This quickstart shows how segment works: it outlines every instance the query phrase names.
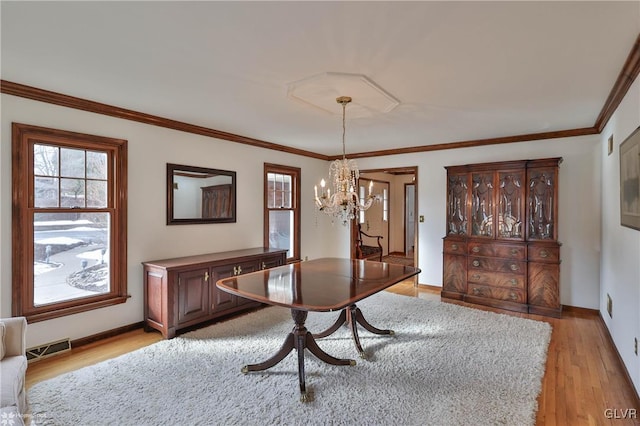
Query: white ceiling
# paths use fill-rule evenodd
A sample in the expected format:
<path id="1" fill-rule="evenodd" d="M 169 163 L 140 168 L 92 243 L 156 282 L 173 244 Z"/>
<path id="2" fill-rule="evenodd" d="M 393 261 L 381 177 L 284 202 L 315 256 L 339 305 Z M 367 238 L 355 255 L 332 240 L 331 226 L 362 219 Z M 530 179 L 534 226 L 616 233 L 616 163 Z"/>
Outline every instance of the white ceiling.
<path id="1" fill-rule="evenodd" d="M 401 103 L 389 112 L 350 119 L 347 105 L 347 153 L 362 152 L 589 127 L 593 126 L 640 31 L 640 1 L 494 2 L 18 2 L 1 1 L 1 78 L 10 81 L 326 155 L 341 154 L 341 106 L 336 103 L 334 115 L 288 96 L 288 85 L 322 73 L 362 73 Z"/>

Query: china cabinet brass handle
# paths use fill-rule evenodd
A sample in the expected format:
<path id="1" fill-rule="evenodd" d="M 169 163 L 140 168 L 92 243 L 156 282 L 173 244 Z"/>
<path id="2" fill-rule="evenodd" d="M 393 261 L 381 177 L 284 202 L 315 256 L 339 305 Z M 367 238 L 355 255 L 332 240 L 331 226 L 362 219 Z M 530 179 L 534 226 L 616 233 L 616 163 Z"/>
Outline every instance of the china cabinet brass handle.
<path id="1" fill-rule="evenodd" d="M 510 299 L 515 300 L 517 299 L 517 295 L 516 294 L 512 292 L 511 294 L 510 292 L 510 296 L 509 294 Z"/>
<path id="2" fill-rule="evenodd" d="M 480 264 L 481 263 L 477 260 L 474 260 L 472 263 L 473 266 L 478 267 Z"/>
<path id="3" fill-rule="evenodd" d="M 473 294 L 477 294 L 476 295 L 479 293 L 479 289 L 477 288 L 473 288 Z"/>
<path id="4" fill-rule="evenodd" d="M 549 252 L 548 251 L 543 249 L 543 250 L 540 251 L 540 257 L 545 258 L 549 256 Z"/>
<path id="5" fill-rule="evenodd" d="M 262 268 L 263 270 L 266 269 L 266 265 L 265 262 L 262 262 Z"/>
<path id="6" fill-rule="evenodd" d="M 453 251 L 457 251 L 458 250 L 458 246 L 457 244 L 453 244 L 452 243 L 451 248 Z"/>
<path id="7" fill-rule="evenodd" d="M 204 276 L 204 280 L 207 281 L 209 280 L 209 276 L 208 272 L 205 272 Z"/>
<path id="8" fill-rule="evenodd" d="M 516 249 L 511 249 L 511 255 L 516 255 L 518 254 L 518 250 Z"/>
<path id="9" fill-rule="evenodd" d="M 472 277 L 473 279 L 478 280 L 480 277 L 480 275 L 478 274 L 474 274 Z"/>
<path id="10" fill-rule="evenodd" d="M 240 275 L 242 272 L 242 270 L 240 266 L 236 266 L 238 267 L 234 267 L 234 275 Z"/>
<path id="11" fill-rule="evenodd" d="M 239 276 L 242 272 L 242 270 L 241 266 L 238 266 L 238 274 Z"/>
<path id="12" fill-rule="evenodd" d="M 512 264 L 511 263 L 510 268 L 512 271 L 517 271 L 519 268 L 517 264 Z"/>
<path id="13" fill-rule="evenodd" d="M 480 249 L 478 246 L 474 246 L 476 247 L 473 247 L 472 251 L 475 253 L 477 253 L 481 250 Z"/>
<path id="14" fill-rule="evenodd" d="M 512 286 L 516 286 L 518 283 L 518 281 L 516 279 L 512 278 L 513 279 L 509 279 L 511 280 L 509 281 Z"/>

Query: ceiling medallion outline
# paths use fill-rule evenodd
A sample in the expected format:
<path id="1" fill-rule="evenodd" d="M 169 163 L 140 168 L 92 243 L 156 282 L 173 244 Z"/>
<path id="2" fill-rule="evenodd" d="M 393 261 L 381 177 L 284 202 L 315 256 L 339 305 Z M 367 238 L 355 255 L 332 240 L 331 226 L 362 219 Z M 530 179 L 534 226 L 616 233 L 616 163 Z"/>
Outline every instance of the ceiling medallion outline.
<path id="1" fill-rule="evenodd" d="M 350 118 L 370 117 L 378 113 L 388 113 L 399 105 L 400 101 L 369 78 L 363 74 L 358 74 L 331 72 L 325 72 L 287 84 L 287 97 L 299 101 L 334 115 L 337 114 L 335 107 L 336 97 L 343 93 L 351 93 L 355 100 L 350 108 Z"/>

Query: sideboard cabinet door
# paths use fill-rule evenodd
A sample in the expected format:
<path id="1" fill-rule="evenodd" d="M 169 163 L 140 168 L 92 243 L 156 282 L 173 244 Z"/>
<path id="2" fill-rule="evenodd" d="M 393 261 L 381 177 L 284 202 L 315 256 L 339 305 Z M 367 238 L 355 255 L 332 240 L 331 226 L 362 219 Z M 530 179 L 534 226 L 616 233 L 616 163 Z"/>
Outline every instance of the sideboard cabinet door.
<path id="1" fill-rule="evenodd" d="M 182 272 L 178 274 L 178 302 L 179 306 L 178 313 L 178 322 L 181 325 L 208 315 L 209 285 L 209 268 L 203 268 Z"/>

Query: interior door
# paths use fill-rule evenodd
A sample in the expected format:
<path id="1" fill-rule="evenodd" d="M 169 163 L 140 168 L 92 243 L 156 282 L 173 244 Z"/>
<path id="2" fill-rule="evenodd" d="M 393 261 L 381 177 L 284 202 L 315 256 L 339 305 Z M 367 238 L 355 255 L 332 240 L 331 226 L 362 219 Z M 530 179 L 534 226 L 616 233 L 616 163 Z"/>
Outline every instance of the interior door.
<path id="1" fill-rule="evenodd" d="M 383 256 L 389 253 L 389 182 L 374 181 L 364 178 L 359 178 L 359 194 L 362 199 L 363 194 L 368 194 L 370 184 L 373 182 L 372 193 L 379 196 L 379 201 L 374 202 L 368 210 L 361 212 L 360 217 L 357 219 L 361 222 L 363 232 L 373 236 L 381 235 L 383 238 L 381 242 L 383 249 Z"/>
<path id="2" fill-rule="evenodd" d="M 415 184 L 405 184 L 405 235 L 404 252 L 406 256 L 413 256 L 415 249 Z"/>

